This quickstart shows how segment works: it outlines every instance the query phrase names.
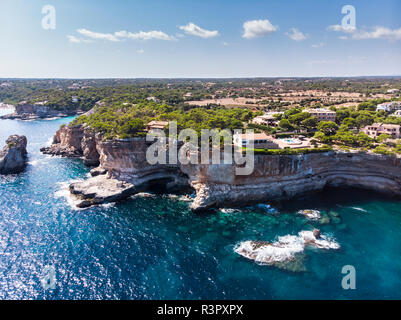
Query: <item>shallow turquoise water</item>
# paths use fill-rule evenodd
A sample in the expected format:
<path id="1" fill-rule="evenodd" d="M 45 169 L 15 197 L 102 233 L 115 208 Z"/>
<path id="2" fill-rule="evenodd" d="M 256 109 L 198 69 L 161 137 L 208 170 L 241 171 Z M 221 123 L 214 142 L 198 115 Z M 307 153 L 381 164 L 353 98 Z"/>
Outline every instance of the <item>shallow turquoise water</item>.
<path id="1" fill-rule="evenodd" d="M 0 177 L 0 299 L 212 299 L 219 298 L 242 299 L 399 299 L 401 282 L 401 203 L 393 199 L 380 197 L 374 193 L 354 190 L 331 190 L 307 199 L 271 204 L 278 212 L 270 213 L 262 208 L 252 207 L 230 214 L 217 211 L 211 214 L 195 215 L 188 210 L 188 203 L 160 195 L 153 198 L 137 198 L 112 206 L 105 206 L 82 210 L 73 210 L 64 198 L 54 196 L 61 188 L 60 182 L 85 178 L 89 170 L 78 160 L 45 157 L 38 149 L 47 143 L 59 126 L 71 119 L 27 122 L 0 120 L 0 145 L 11 133 L 24 134 L 28 137 L 29 165 L 24 173 L 17 176 Z M 247 240 L 274 240 L 279 236 L 294 234 L 317 227 L 335 239 L 342 246 L 340 251 L 306 250 L 302 266 L 306 271 L 297 272 L 266 266 L 261 266 L 234 253 L 233 248 L 237 243 Z M 336 212 L 340 218 L 325 225 L 309 221 L 295 213 L 301 209 L 318 209 L 323 213 Z M 353 265 L 356 269 L 356 290 L 343 290 L 341 286 L 341 270 L 344 265 Z M 56 274 L 56 288 L 45 290 L 40 283 L 45 266 L 53 266 Z"/>

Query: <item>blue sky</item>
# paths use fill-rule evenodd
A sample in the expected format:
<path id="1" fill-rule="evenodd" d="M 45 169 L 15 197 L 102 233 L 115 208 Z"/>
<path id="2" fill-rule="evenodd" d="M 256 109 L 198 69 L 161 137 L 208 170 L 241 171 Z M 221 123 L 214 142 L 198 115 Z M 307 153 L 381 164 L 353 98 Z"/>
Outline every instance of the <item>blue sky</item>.
<path id="1" fill-rule="evenodd" d="M 0 77 L 66 77 L 71 78 L 134 77 L 215 77 L 348 76 L 401 75 L 401 0 L 390 0 L 339 1 L 335 0 L 205 0 L 201 1 L 177 0 L 113 0 L 62 0 L 1 0 L 0 5 Z M 356 29 L 345 30 L 340 26 L 343 16 L 341 10 L 344 5 L 353 5 L 356 10 Z M 42 7 L 46 5 L 52 5 L 56 11 L 56 28 L 51 30 L 42 29 Z"/>

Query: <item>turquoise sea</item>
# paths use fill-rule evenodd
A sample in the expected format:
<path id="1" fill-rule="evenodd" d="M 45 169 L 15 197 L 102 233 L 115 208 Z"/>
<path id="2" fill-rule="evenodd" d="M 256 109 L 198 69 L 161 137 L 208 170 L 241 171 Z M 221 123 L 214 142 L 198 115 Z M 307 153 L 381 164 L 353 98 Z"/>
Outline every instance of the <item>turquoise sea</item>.
<path id="1" fill-rule="evenodd" d="M 80 160 L 53 158 L 41 154 L 38 150 L 48 142 L 61 124 L 69 122 L 71 118 L 54 120 L 25 122 L 0 119 L 0 145 L 11 134 L 25 134 L 28 139 L 29 165 L 23 174 L 0 177 L 0 299 L 314 299 L 401 299 L 401 201 L 380 196 L 375 193 L 356 190 L 329 190 L 310 198 L 280 203 L 269 203 L 274 210 L 267 210 L 262 206 L 247 207 L 231 213 L 219 212 L 197 215 L 188 210 L 189 204 L 163 194 L 145 198 L 138 197 L 115 205 L 101 206 L 84 210 L 74 210 L 60 191 L 71 179 L 85 179 L 89 171 Z M 240 241 L 253 240 L 275 241 L 277 237 L 315 228 L 319 228 L 340 244 L 341 250 L 309 249 L 302 256 L 296 272 L 283 268 L 259 265 L 236 254 L 233 249 Z M 356 290 L 344 290 L 341 285 L 342 269 L 346 265 L 353 265 L 356 270 Z M 295 213 L 302 209 L 316 209 L 331 218 L 329 223 L 312 222 Z M 54 270 L 54 289 L 42 286 L 41 280 L 49 269 Z"/>

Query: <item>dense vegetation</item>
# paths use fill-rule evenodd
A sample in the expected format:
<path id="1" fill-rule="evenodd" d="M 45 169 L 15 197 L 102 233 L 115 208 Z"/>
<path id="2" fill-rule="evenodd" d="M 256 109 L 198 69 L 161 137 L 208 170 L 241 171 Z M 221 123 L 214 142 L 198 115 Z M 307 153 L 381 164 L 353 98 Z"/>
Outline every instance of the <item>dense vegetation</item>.
<path id="1" fill-rule="evenodd" d="M 126 138 L 143 135 L 147 123 L 153 120 L 166 121 L 176 121 L 178 130 L 189 128 L 196 130 L 200 134 L 201 129 L 243 129 L 244 123 L 252 119 L 253 115 L 251 111 L 243 109 L 229 109 L 220 107 L 211 109 L 204 107 L 191 107 L 187 106 L 175 107 L 150 101 L 146 101 L 138 104 L 117 104 L 112 107 L 98 107 L 95 113 L 88 116 L 82 115 L 74 120 L 71 125 L 85 124 L 98 132 L 102 132 L 104 139 L 117 138 Z"/>
<path id="2" fill-rule="evenodd" d="M 253 149 L 254 154 L 257 155 L 293 155 L 304 154 L 317 153 L 321 153 L 333 151 L 333 148 L 329 146 L 324 146 L 322 147 L 314 148 L 310 148 L 288 149 Z"/>
<path id="3" fill-rule="evenodd" d="M 384 98 L 366 101 L 366 97 L 376 94 L 385 95 L 391 87 L 401 89 L 401 78 L 381 77 L 383 78 L 265 78 L 243 79 L 109 79 L 91 80 L 45 79 L 41 80 L 31 79 L 20 80 L 12 79 L 0 79 L 0 101 L 13 104 L 25 101 L 30 104 L 41 102 L 53 109 L 77 112 L 84 112 L 96 107 L 95 113 L 78 117 L 71 125 L 84 123 L 107 138 L 124 138 L 143 135 L 148 122 L 154 120 L 177 121 L 179 129 L 192 128 L 199 132 L 202 129 L 239 129 L 245 126 L 280 137 L 302 134 L 314 138 L 314 142 L 348 150 L 352 149 L 369 150 L 377 153 L 400 152 L 401 146 L 384 135 L 374 139 L 361 132 L 362 128 L 373 123 L 401 124 L 401 117 L 396 117 L 382 111 L 376 112 L 377 104 L 389 100 Z M 196 106 L 187 102 L 205 99 L 239 98 L 261 99 L 256 102 L 248 101 L 244 104 L 258 105 L 259 112 L 252 112 L 246 107 L 226 108 L 213 103 L 206 106 Z M 357 97 L 365 97 L 357 107 L 345 107 L 341 105 L 348 101 L 339 99 L 331 105 L 329 100 L 316 97 L 307 90 L 324 91 L 328 97 L 337 92 L 357 93 Z M 278 126 L 267 126 L 248 123 L 253 117 L 262 113 L 266 108 L 283 111 L 284 115 L 277 115 Z M 336 122 L 320 122 L 303 109 L 322 106 L 330 107 L 337 115 Z M 282 100 L 281 94 L 293 92 L 299 99 L 297 103 Z M 391 99 L 399 97 L 396 92 Z"/>

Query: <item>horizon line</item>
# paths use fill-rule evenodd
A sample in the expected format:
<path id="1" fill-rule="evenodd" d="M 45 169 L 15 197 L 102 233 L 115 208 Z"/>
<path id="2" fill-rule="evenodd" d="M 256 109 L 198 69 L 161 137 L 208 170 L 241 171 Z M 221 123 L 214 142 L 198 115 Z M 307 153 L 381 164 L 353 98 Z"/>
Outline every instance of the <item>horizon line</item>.
<path id="1" fill-rule="evenodd" d="M 233 79 L 277 79 L 281 78 L 288 79 L 306 79 L 329 78 L 401 78 L 401 75 L 363 75 L 341 76 L 322 76 L 317 75 L 315 76 L 246 76 L 224 77 L 87 77 L 89 78 L 83 77 L 0 77 L 0 80 L 171 80 L 199 80 L 214 79 L 218 80 Z"/>

